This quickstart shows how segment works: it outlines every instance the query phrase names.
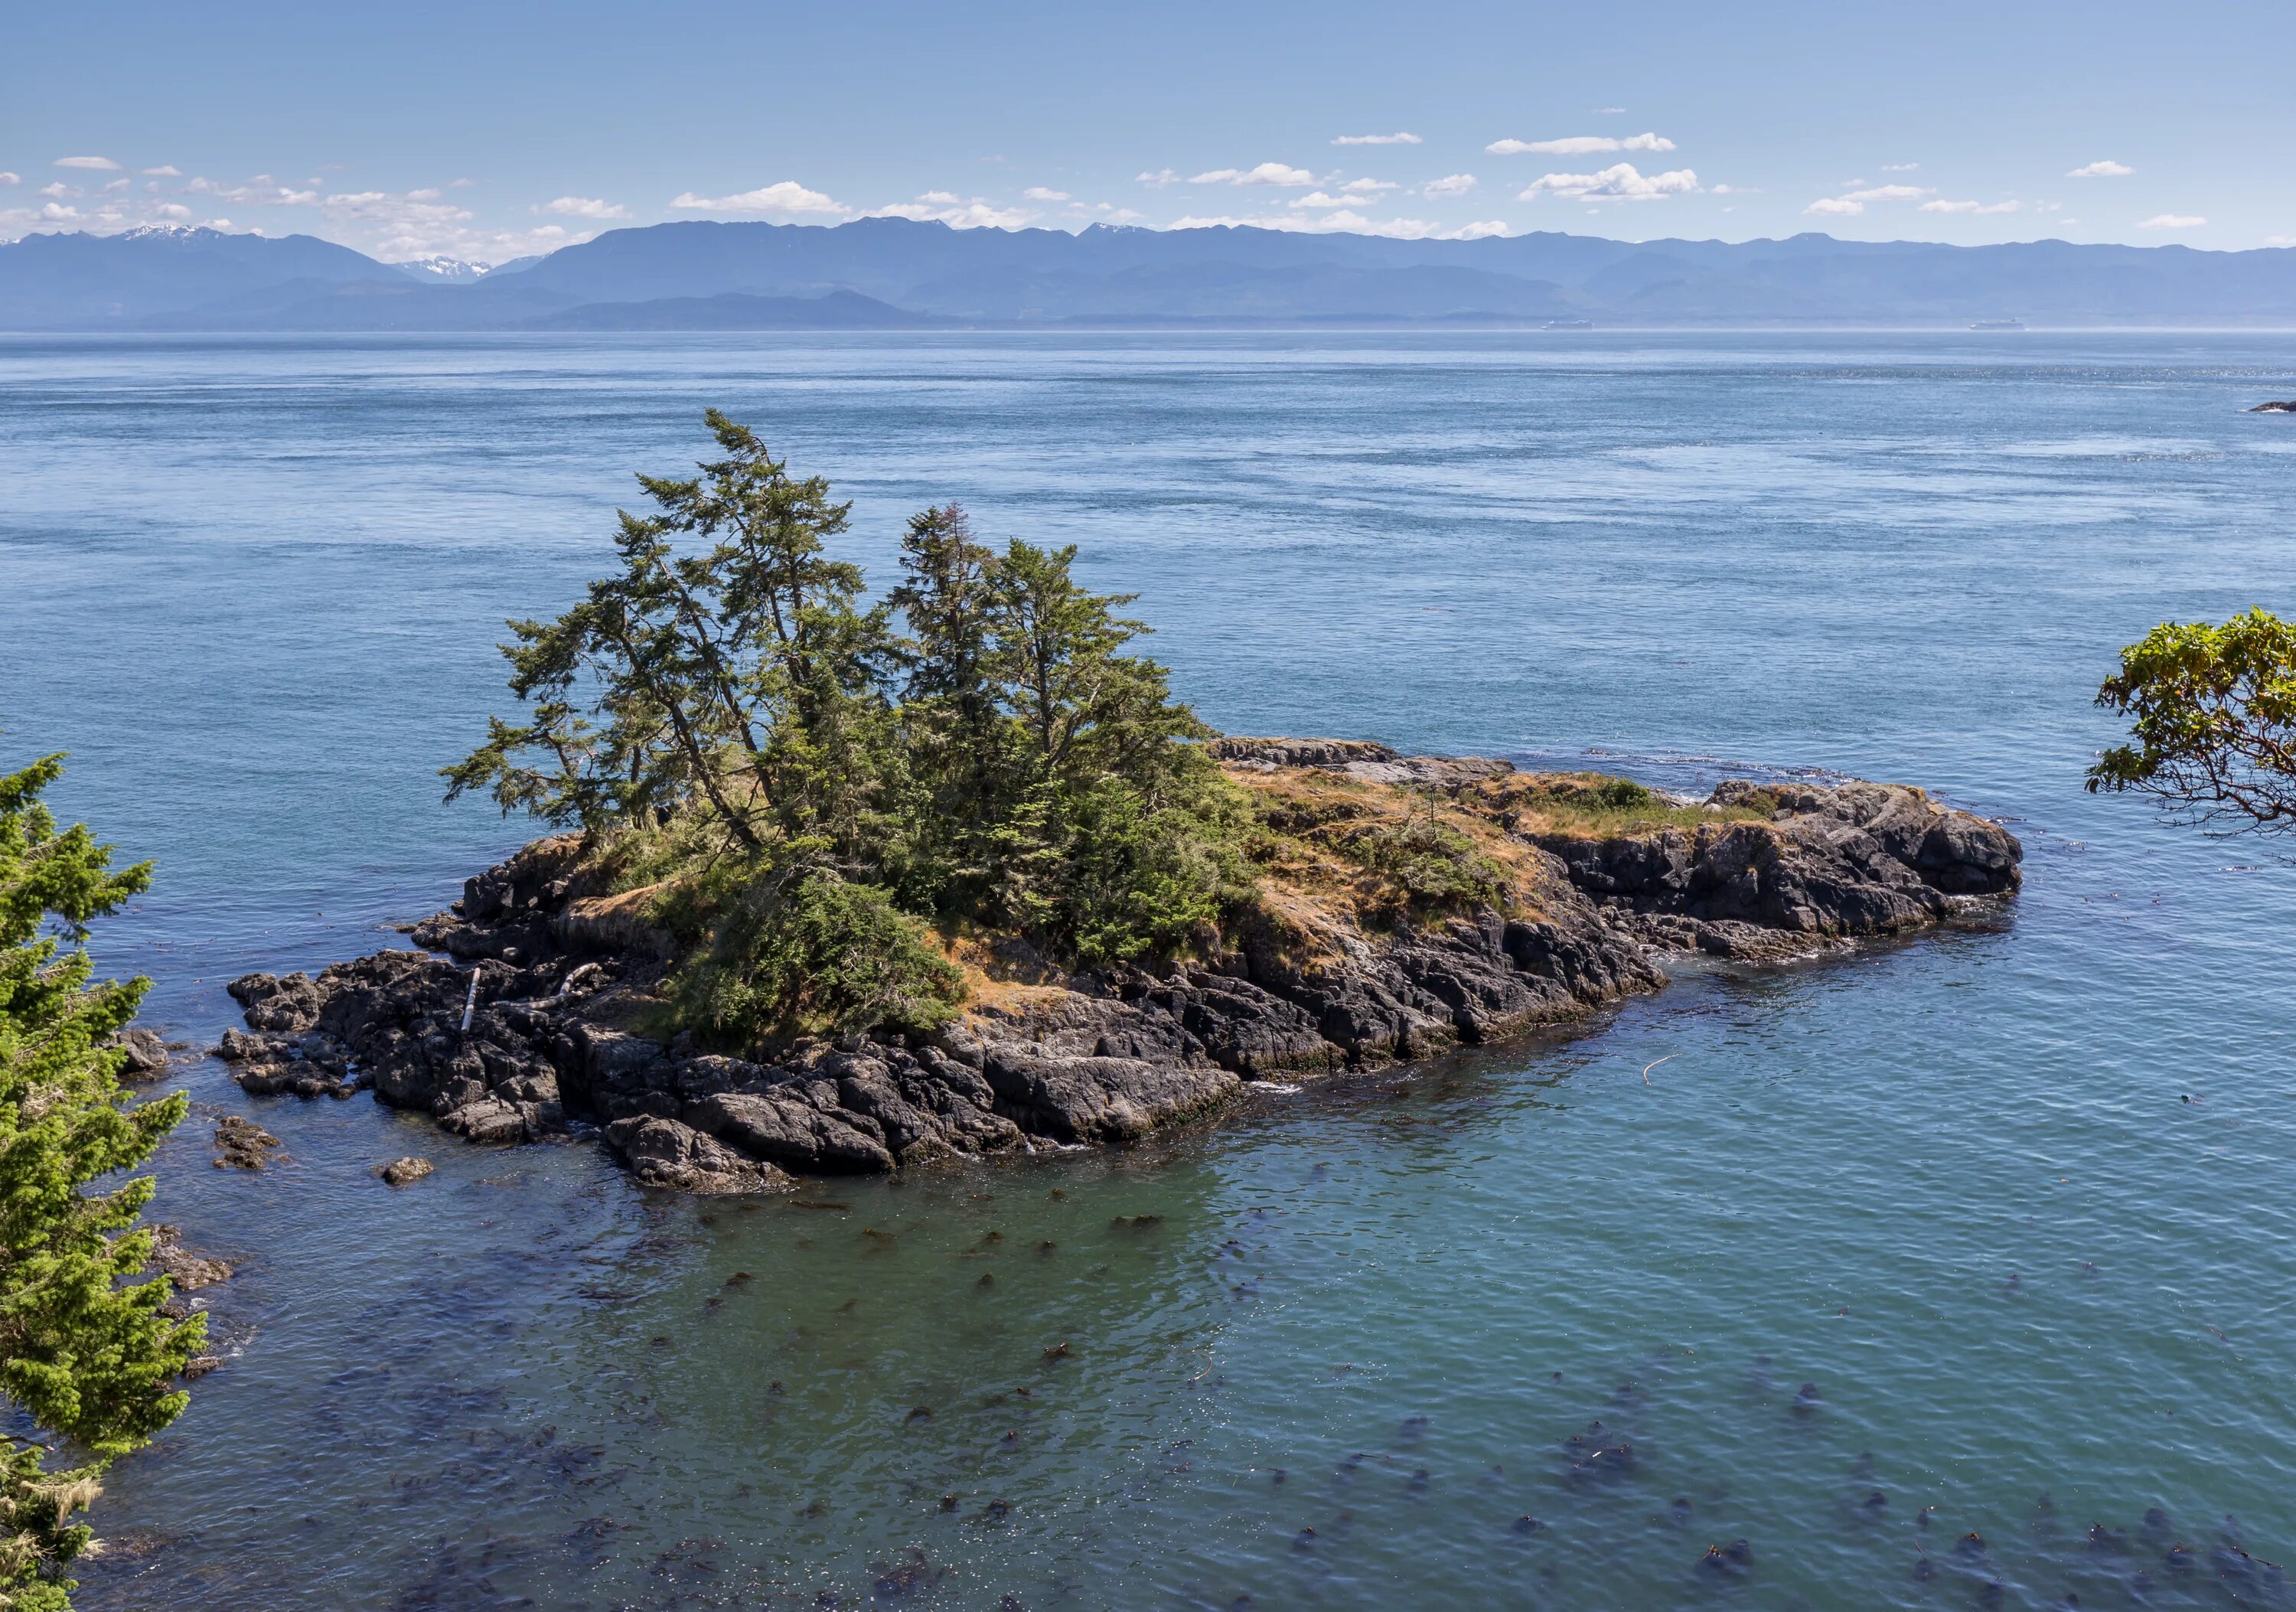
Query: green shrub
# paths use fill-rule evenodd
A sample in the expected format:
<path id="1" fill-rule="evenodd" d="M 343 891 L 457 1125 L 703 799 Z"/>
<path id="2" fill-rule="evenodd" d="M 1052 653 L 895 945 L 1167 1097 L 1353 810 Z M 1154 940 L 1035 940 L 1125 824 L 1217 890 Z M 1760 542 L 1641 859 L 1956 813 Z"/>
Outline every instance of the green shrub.
<path id="1" fill-rule="evenodd" d="M 1403 823 L 1368 829 L 1342 841 L 1342 847 L 1359 863 L 1390 884 L 1405 907 L 1454 911 L 1502 904 L 1506 890 L 1506 876 L 1462 832 L 1421 817 Z"/>
<path id="2" fill-rule="evenodd" d="M 1647 810 L 1660 808 L 1666 803 L 1658 794 L 1638 782 L 1626 777 L 1608 777 L 1587 792 L 1592 802 L 1607 809 L 1626 811 Z"/>
<path id="3" fill-rule="evenodd" d="M 1213 776 L 1190 781 L 1198 786 L 1179 802 L 1159 805 L 1139 790 L 1111 777 L 1076 794 L 1060 796 L 1016 825 L 1043 849 L 1016 864 L 1004 902 L 1016 922 L 1058 955 L 1070 956 L 1086 966 L 1103 967 L 1185 951 L 1248 887 L 1249 875 L 1236 845 L 1244 811 L 1224 780 Z"/>
<path id="4" fill-rule="evenodd" d="M 964 975 L 932 946 L 921 922 L 897 909 L 887 892 L 822 868 L 783 869 L 760 874 L 722 873 L 701 889 L 684 893 L 665 914 L 676 927 L 690 930 L 710 919 L 708 938 L 672 977 L 673 1020 L 722 1044 L 749 1047 L 769 1038 L 803 1034 L 849 1035 L 873 1030 L 922 1031 L 947 1023 L 964 998 Z"/>

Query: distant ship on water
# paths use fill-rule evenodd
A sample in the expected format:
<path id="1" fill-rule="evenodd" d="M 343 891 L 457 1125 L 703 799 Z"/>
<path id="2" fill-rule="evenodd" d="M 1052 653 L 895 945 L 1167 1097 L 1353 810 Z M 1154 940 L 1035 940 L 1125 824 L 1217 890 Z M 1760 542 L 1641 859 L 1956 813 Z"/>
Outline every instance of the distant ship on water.
<path id="1" fill-rule="evenodd" d="M 1975 332 L 2021 332 L 2027 328 L 2021 320 L 2013 318 L 1985 320 L 1973 322 L 1969 328 Z"/>
<path id="2" fill-rule="evenodd" d="M 1548 320 L 1542 325 L 1541 329 L 1546 331 L 1588 331 L 1594 328 L 1592 322 L 1583 317 L 1561 317 Z"/>

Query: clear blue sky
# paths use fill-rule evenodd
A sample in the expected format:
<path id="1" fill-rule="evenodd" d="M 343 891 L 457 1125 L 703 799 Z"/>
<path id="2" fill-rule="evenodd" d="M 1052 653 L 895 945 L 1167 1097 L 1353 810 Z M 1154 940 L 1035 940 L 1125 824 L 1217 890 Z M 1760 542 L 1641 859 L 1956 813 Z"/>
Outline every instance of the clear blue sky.
<path id="1" fill-rule="evenodd" d="M 0 47 L 0 235 L 172 220 L 324 235 L 394 259 L 434 253 L 496 261 L 628 223 L 705 216 L 824 222 L 887 210 L 990 226 L 1232 219 L 1409 234 L 1558 229 L 1628 238 L 1781 236 L 1816 228 L 1843 237 L 1975 243 L 2042 237 L 2232 248 L 2296 243 L 2296 4 L 128 4 L 18 7 Z"/>

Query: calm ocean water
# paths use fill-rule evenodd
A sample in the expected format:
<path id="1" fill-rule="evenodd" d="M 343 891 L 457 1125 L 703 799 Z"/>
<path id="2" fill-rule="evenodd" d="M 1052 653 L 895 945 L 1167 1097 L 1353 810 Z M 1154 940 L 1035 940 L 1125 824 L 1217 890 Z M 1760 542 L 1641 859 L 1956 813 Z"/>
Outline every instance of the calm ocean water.
<path id="1" fill-rule="evenodd" d="M 370 950 L 524 835 L 479 809 L 442 808 L 435 776 L 499 705 L 499 619 L 556 610 L 600 567 L 629 472 L 690 462 L 704 405 L 721 405 L 854 498 L 857 552 L 882 568 L 906 511 L 955 497 L 988 534 L 1078 544 L 1095 583 L 1134 591 L 1178 683 L 1217 725 L 1590 764 L 1683 786 L 1747 768 L 1817 769 L 1927 785 L 2025 837 L 2029 886 L 2006 920 L 1810 966 L 1698 970 L 1578 1037 L 1285 1096 L 1134 1151 L 812 1188 L 800 1205 L 649 1200 L 586 1147 L 478 1152 L 372 1105 L 244 1099 L 212 1062 L 184 1068 L 196 1114 L 165 1154 L 157 1214 L 242 1265 L 212 1304 L 229 1355 L 174 1429 L 112 1478 L 86 1608 L 1439 1607 L 2202 1607 L 2290 1604 L 2272 1562 L 2296 1557 L 2295 873 L 2265 844 L 2213 842 L 2078 787 L 2111 725 L 2088 702 L 2118 648 L 2160 618 L 2296 605 L 2296 421 L 2239 412 L 2296 384 L 2292 336 L 1456 334 L 0 341 L 0 761 L 71 751 L 61 805 L 160 871 L 152 897 L 98 933 L 103 963 L 154 977 L 149 1020 L 203 1046 L 234 1018 L 224 980 Z M 252 1112 L 291 1156 L 257 1178 L 208 1168 L 212 1120 Z M 1615 1476 L 1573 1475 L 1566 1442 L 1595 1424 L 1635 1455 Z M 393 1193 L 369 1169 L 414 1150 L 439 1172 Z"/>

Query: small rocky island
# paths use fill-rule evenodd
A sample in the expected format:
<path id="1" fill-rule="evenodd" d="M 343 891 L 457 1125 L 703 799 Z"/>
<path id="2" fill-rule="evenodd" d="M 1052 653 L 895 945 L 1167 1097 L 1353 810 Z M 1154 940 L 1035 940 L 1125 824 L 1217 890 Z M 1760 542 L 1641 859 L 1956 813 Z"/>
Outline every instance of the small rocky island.
<path id="1" fill-rule="evenodd" d="M 1724 782 L 1705 802 L 1676 802 L 1621 778 L 1521 772 L 1500 760 L 1404 756 L 1365 741 L 1222 738 L 1203 746 L 1267 835 L 1257 899 L 1185 962 L 1064 969 L 1017 936 L 948 926 L 937 942 L 962 979 L 961 1010 L 937 1026 L 791 1038 L 728 1052 L 668 1023 L 663 1005 L 678 945 L 657 920 L 659 889 L 619 889 L 576 833 L 545 837 L 469 882 L 459 902 L 412 929 L 419 950 L 388 950 L 308 976 L 252 975 L 229 986 L 249 1023 L 218 1049 L 249 1092 L 343 1097 L 364 1090 L 474 1143 L 531 1142 L 599 1132 L 641 1182 L 693 1192 L 771 1191 L 800 1173 L 885 1172 L 1057 1143 L 1119 1142 L 1218 1107 L 1255 1079 L 1342 1073 L 1569 1021 L 1666 983 L 1666 953 L 1771 961 L 1947 924 L 2018 889 L 2021 846 L 2005 828 L 1898 785 Z M 1448 860 L 1434 872 L 1395 860 L 1393 846 L 1438 847 Z"/>

